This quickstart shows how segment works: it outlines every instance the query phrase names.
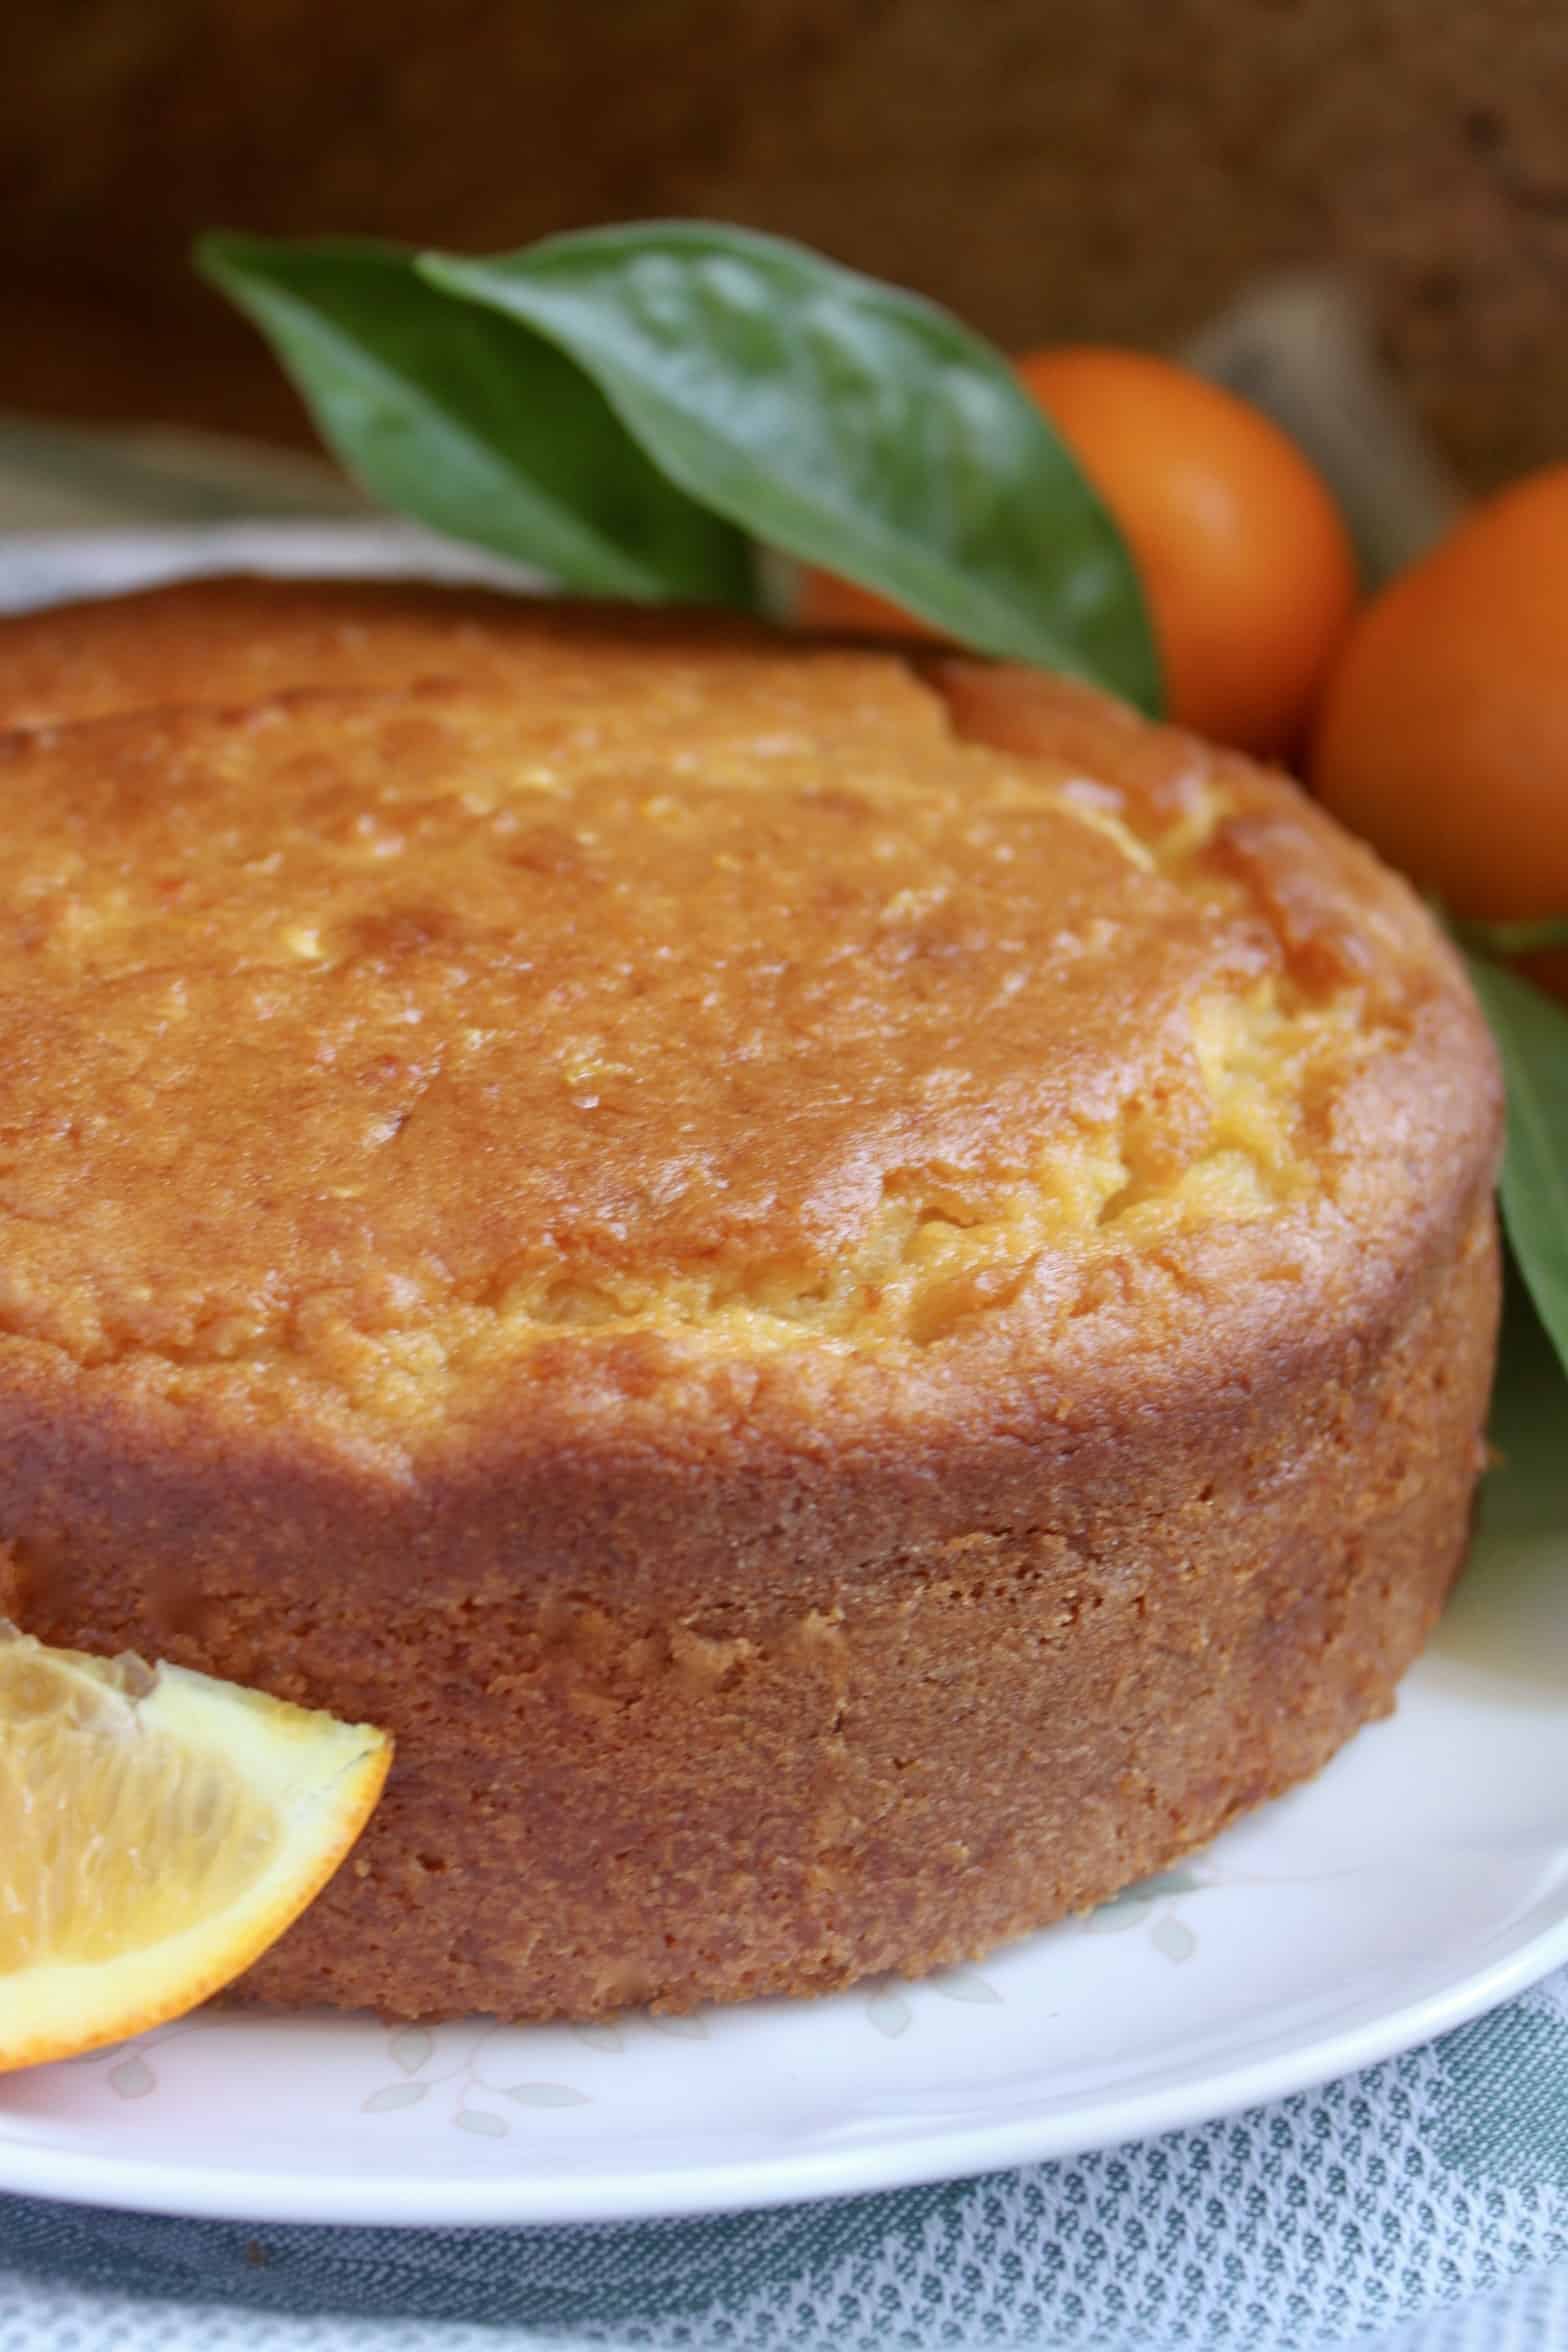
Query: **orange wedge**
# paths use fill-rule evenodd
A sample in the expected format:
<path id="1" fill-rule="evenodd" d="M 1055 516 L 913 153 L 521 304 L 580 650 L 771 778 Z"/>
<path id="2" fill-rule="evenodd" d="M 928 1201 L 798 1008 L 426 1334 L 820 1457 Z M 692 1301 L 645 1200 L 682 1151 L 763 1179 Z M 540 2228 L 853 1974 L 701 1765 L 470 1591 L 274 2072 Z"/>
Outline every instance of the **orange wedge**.
<path id="1" fill-rule="evenodd" d="M 133 1656 L 110 1661 L 45 1647 L 0 1621 L 0 2072 L 79 2054 L 182 2015 L 240 1975 L 304 1910 L 349 1852 L 380 1796 L 392 1755 L 386 1735 L 171 1666 L 149 1667 Z"/>

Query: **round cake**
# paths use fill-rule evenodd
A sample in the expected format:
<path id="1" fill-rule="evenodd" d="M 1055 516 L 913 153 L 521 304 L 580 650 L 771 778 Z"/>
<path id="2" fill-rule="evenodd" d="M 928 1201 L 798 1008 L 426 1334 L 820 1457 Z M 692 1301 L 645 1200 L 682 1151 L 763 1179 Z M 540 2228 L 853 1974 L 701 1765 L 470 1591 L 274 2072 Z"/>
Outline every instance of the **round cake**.
<path id="1" fill-rule="evenodd" d="M 240 1988 L 261 2001 L 533 2018 L 811 1990 L 958 1961 L 1111 1895 L 1316 1769 L 1392 1698 L 1464 1554 L 1494 1348 L 1499 1090 L 1490 1044 L 1453 956 L 1412 894 L 1282 780 L 1059 681 L 951 657 L 809 643 L 743 624 L 616 615 L 439 591 L 211 584 L 0 625 L 0 995 L 0 1610 L 48 1642 L 164 1657 L 393 1731 L 390 1787 L 351 1863 Z"/>

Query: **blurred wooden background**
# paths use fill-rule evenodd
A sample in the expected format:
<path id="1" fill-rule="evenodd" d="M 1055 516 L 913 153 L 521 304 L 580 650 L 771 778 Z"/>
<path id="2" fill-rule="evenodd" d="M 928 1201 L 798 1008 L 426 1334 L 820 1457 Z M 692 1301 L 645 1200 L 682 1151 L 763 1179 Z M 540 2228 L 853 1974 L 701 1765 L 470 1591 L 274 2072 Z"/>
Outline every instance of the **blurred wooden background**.
<path id="1" fill-rule="evenodd" d="M 1284 264 L 1344 259 L 1366 280 L 1393 360 L 1449 453 L 1475 482 L 1568 450 L 1568 10 L 1561 0 L 803 0 L 250 0 L 9 0 L 0 25 L 0 407 L 64 417 L 177 421 L 300 439 L 306 428 L 258 346 L 189 275 L 190 235 L 207 223 L 281 232 L 357 230 L 482 249 L 601 219 L 667 213 L 725 217 L 801 236 L 858 265 L 924 288 L 1011 346 L 1069 337 L 1178 340 L 1253 274 Z"/>

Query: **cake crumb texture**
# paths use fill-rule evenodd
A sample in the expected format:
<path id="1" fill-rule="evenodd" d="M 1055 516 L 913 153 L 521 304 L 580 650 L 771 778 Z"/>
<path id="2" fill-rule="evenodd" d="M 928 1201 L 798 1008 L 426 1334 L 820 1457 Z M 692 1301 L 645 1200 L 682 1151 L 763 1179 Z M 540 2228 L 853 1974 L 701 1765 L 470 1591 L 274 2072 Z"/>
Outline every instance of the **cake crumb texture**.
<path id="1" fill-rule="evenodd" d="M 756 625 L 413 588 L 215 582 L 0 624 L 0 978 L 8 1041 L 0 1083 L 0 1607 L 47 1640 L 160 1654 L 394 1730 L 399 1764 L 356 1863 L 248 1980 L 257 1999 L 534 2016 L 803 1990 L 955 1959 L 1106 1896 L 1311 1770 L 1390 1699 L 1462 1556 L 1494 1345 L 1499 1088 L 1489 1042 L 1452 955 L 1412 895 L 1275 774 L 1139 720 L 1087 689 L 953 656 L 785 638 Z"/>

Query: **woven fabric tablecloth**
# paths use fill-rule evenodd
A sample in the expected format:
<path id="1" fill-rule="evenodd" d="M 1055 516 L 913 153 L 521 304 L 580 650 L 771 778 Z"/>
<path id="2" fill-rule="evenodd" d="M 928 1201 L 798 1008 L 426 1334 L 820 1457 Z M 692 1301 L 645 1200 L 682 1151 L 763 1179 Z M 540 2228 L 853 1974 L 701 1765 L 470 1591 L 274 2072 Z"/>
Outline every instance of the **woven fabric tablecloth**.
<path id="1" fill-rule="evenodd" d="M 937 2352 L 937 2347 L 1095 2347 L 1097 2352 L 1159 2352 L 1176 2345 L 1276 2352 L 1355 2343 L 1388 2352 L 1516 2352 L 1568 2343 L 1568 1970 L 1487 2018 L 1362 2074 L 1198 2130 L 983 2179 L 748 2215 L 624 2226 L 472 2231 L 258 2228 L 99 2212 L 0 2196 L 0 2352 L 414 2352 L 472 2352 L 522 2344 L 681 2352 Z M 211 531 L 210 562 L 223 563 L 233 516 L 340 517 L 356 503 L 323 469 L 160 437 L 100 441 L 0 422 L 0 606 L 51 592 L 59 555 L 32 535 L 42 530 L 195 523 Z M 342 524 L 300 541 L 305 561 L 342 555 Z M 1236 369 L 1272 364 L 1278 345 L 1243 339 Z M 1327 439 L 1352 431 L 1343 414 L 1328 416 Z"/>
<path id="2" fill-rule="evenodd" d="M 368 2352 L 375 2345 L 469 2352 L 501 2343 L 680 2352 L 938 2352 L 938 2347 L 1095 2347 L 1097 2352 L 1161 2352 L 1176 2345 L 1276 2352 L 1370 2341 L 1406 2352 L 1515 2352 L 1568 2342 L 1568 1971 L 1500 2011 L 1398 2060 L 1239 2117 L 1153 2141 L 971 2181 L 748 2215 L 624 2226 L 464 2231 L 268 2228 L 113 2215 L 0 2198 L 0 2352 L 159 2352 L 188 2345 L 256 2352 Z"/>

